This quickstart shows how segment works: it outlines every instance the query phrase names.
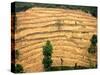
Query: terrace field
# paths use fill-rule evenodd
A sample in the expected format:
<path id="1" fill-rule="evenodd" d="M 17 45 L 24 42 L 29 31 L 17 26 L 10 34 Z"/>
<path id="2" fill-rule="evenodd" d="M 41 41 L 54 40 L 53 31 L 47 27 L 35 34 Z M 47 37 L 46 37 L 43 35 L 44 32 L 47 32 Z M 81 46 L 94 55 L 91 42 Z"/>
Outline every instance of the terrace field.
<path id="1" fill-rule="evenodd" d="M 16 17 L 15 36 L 15 50 L 18 50 L 19 52 L 19 59 L 16 59 L 16 63 L 19 64 L 21 64 L 23 66 L 24 72 L 37 72 L 44 71 L 44 70 L 42 62 L 44 56 L 43 55 L 43 47 L 48 39 L 51 43 L 53 47 L 52 60 L 53 60 L 52 67 L 66 66 L 73 67 L 77 64 L 77 66 L 82 66 L 88 68 L 90 68 L 90 60 L 93 65 L 97 65 L 97 57 L 96 55 L 97 53 L 92 54 L 88 53 L 88 49 L 90 45 L 90 40 L 95 33 L 95 35 L 97 34 L 96 29 L 97 31 L 97 18 L 93 16 L 89 13 L 87 13 L 81 10 L 75 10 L 58 8 L 54 8 L 38 7 L 32 7 L 25 11 L 17 12 L 16 13 Z M 63 61 L 62 65 L 61 63 L 61 58 Z"/>

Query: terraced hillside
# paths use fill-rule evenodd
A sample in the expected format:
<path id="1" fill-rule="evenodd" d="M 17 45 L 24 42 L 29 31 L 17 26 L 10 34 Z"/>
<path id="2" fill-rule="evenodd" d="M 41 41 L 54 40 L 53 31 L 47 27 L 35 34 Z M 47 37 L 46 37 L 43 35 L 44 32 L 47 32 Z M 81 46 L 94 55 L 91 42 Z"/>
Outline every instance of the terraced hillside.
<path id="1" fill-rule="evenodd" d="M 43 58 L 43 45 L 45 45 L 46 41 L 49 40 L 50 40 L 52 45 L 53 45 L 53 51 L 52 58 L 53 62 L 52 66 L 61 66 L 61 59 L 63 59 L 63 65 L 66 66 L 75 66 L 75 63 L 77 63 L 77 65 L 82 66 L 89 67 L 89 54 L 87 49 L 89 48 L 90 44 L 90 40 L 93 34 L 96 34 L 96 29 L 97 25 L 96 22 L 96 18 L 92 16 L 88 13 L 86 13 L 80 10 L 75 10 L 56 8 L 48 8 L 34 7 L 25 11 L 17 12 L 16 15 L 16 24 L 15 29 L 16 27 L 15 38 L 15 46 L 16 50 L 19 50 L 20 56 L 19 54 L 19 59 L 16 59 L 16 63 L 18 63 L 22 65 L 24 69 L 25 72 L 31 72 L 44 71 L 42 62 Z M 94 64 L 96 64 L 96 54 L 90 56 L 92 57 L 91 59 Z"/>

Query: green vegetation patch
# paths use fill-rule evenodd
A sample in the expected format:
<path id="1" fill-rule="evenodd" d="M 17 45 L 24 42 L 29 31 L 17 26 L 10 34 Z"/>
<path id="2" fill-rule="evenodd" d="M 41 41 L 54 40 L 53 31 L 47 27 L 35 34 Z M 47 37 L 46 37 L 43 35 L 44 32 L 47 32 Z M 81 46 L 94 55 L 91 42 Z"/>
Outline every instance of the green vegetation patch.
<path id="1" fill-rule="evenodd" d="M 44 66 L 45 71 L 50 71 L 50 70 L 52 63 L 52 58 L 51 60 L 52 52 L 53 48 L 51 42 L 48 40 L 47 40 L 45 45 L 43 47 L 43 56 L 44 54 L 43 62 L 42 62 Z"/>
<path id="2" fill-rule="evenodd" d="M 23 2 L 15 2 L 14 4 L 13 2 L 12 8 L 12 12 L 16 12 L 25 11 L 30 8 L 35 7 L 40 7 L 53 8 L 59 8 L 66 9 L 70 9 L 74 10 L 72 9 L 76 10 L 74 9 L 78 10 L 76 9 L 81 10 L 85 12 L 90 13 L 94 16 L 97 17 L 97 7 L 95 6 L 84 6 L 72 5 L 68 5 L 62 4 L 64 5 L 58 4 L 49 4 L 41 3 L 37 3 Z"/>

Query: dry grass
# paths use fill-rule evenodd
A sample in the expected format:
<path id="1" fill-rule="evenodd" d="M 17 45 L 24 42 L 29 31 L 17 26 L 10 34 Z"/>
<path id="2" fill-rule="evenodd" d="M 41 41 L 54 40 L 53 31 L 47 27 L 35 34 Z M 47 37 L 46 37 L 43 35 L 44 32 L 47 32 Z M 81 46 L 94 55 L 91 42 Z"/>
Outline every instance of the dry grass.
<path id="1" fill-rule="evenodd" d="M 17 20 L 17 27 L 15 35 L 16 49 L 18 49 L 20 53 L 20 57 L 19 60 L 16 60 L 16 63 L 20 63 L 23 67 L 26 73 L 27 72 L 32 72 L 43 71 L 43 66 L 42 62 L 43 56 L 42 51 L 42 47 L 46 42 L 46 40 L 50 40 L 53 46 L 53 52 L 52 56 L 53 62 L 52 66 L 61 66 L 61 61 L 60 59 L 62 58 L 64 62 L 63 63 L 64 66 L 74 66 L 76 62 L 78 66 L 89 66 L 88 54 L 88 50 L 87 50 L 90 44 L 90 39 L 93 34 L 96 34 L 96 18 L 86 13 L 79 10 L 73 10 L 50 8 L 31 8 L 24 12 L 19 12 L 16 14 Z M 58 28 L 56 24 L 58 19 L 59 20 L 63 23 L 62 24 L 59 31 Z M 96 55 L 94 55 L 93 58 L 92 57 L 94 63 L 96 64 Z"/>

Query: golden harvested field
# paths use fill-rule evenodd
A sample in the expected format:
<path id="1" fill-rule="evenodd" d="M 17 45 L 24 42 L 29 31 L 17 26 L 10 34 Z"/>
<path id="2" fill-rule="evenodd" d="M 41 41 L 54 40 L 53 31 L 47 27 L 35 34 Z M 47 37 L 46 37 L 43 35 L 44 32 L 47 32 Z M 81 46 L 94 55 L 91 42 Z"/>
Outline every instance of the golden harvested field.
<path id="1" fill-rule="evenodd" d="M 95 17 L 91 16 L 91 14 L 83 12 L 84 11 L 78 10 L 65 9 L 57 8 L 34 7 L 32 8 L 27 9 L 29 10 L 18 12 L 16 14 L 16 23 L 15 42 L 15 49 L 19 50 L 20 55 L 18 61 L 16 58 L 16 63 L 18 63 L 22 65 L 24 69 L 25 72 L 33 72 L 44 71 L 42 62 L 43 58 L 43 45 L 47 42 L 45 41 L 50 40 L 52 45 L 53 45 L 53 51 L 52 58 L 53 62 L 52 66 L 61 66 L 61 57 L 63 60 L 63 65 L 66 66 L 74 66 L 76 62 L 78 64 L 76 65 L 82 66 L 89 67 L 89 54 L 87 49 L 89 48 L 90 44 L 90 40 L 93 34 L 96 34 L 97 26 L 97 20 Z M 91 55 L 92 58 L 91 59 L 94 64 L 98 63 L 97 62 L 96 53 L 95 55 Z"/>

